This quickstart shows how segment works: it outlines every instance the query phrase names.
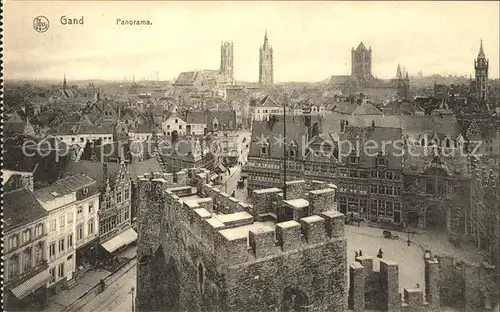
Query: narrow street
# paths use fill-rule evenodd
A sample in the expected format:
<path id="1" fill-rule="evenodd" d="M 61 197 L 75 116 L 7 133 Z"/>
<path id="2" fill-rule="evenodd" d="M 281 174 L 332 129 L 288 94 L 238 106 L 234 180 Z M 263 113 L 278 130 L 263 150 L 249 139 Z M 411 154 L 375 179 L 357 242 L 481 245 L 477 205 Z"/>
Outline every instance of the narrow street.
<path id="1" fill-rule="evenodd" d="M 136 289 L 136 281 L 137 267 L 135 264 L 132 268 L 116 280 L 111 284 L 107 286 L 103 292 L 80 302 L 75 306 L 68 310 L 74 312 L 78 311 L 93 312 L 102 312 L 106 311 L 119 312 L 132 312 L 132 288 Z M 135 297 L 135 289 L 134 291 L 134 299 Z"/>

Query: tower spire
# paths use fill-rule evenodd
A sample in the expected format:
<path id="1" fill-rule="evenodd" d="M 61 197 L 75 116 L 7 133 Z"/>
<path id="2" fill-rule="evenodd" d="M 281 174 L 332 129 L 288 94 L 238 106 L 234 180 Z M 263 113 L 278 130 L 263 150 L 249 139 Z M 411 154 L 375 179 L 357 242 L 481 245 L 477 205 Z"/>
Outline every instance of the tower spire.
<path id="1" fill-rule="evenodd" d="M 64 89 L 68 88 L 67 87 L 66 73 L 64 73 L 63 88 Z"/>
<path id="2" fill-rule="evenodd" d="M 402 78 L 402 73 L 400 63 L 398 63 L 397 70 L 397 78 L 400 79 Z"/>
<path id="3" fill-rule="evenodd" d="M 479 51 L 478 58 L 485 58 L 485 54 L 483 48 L 483 41 L 481 37 L 480 45 L 480 49 Z"/>
<path id="4" fill-rule="evenodd" d="M 265 32 L 264 44 L 265 46 L 268 42 L 268 38 L 267 29 Z"/>

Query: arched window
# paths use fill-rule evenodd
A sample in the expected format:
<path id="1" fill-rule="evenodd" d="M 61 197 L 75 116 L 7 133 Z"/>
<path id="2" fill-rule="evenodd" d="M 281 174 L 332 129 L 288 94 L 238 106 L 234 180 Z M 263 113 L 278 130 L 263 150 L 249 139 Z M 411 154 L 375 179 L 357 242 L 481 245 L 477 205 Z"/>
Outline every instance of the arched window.
<path id="1" fill-rule="evenodd" d="M 446 148 L 450 148 L 451 147 L 451 143 L 449 138 L 446 138 L 445 141 L 445 146 Z"/>

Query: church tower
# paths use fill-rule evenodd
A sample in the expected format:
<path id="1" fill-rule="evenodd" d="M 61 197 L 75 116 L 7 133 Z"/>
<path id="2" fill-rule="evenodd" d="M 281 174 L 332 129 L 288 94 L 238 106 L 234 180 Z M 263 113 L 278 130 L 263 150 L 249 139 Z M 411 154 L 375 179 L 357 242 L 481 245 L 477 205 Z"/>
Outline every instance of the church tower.
<path id="1" fill-rule="evenodd" d="M 475 70 L 475 92 L 480 100 L 487 100 L 487 96 L 488 74 L 489 60 L 485 56 L 483 49 L 482 39 L 481 38 L 480 48 L 477 59 L 476 58 L 474 62 Z"/>
<path id="2" fill-rule="evenodd" d="M 263 45 L 260 49 L 259 68 L 259 83 L 262 85 L 272 85 L 274 76 L 273 75 L 273 48 L 269 45 L 268 40 L 267 31 L 266 31 Z"/>
<path id="3" fill-rule="evenodd" d="M 67 88 L 67 86 L 66 73 L 64 73 L 63 89 L 64 90 L 68 89 Z"/>
<path id="4" fill-rule="evenodd" d="M 233 42 L 226 41 L 221 43 L 221 56 L 220 73 L 226 83 L 230 84 L 234 84 L 234 65 Z"/>
<path id="5" fill-rule="evenodd" d="M 372 72 L 372 51 L 371 46 L 368 50 L 365 45 L 361 42 L 356 49 L 352 48 L 351 53 L 351 75 L 361 81 L 368 81 L 373 79 Z"/>

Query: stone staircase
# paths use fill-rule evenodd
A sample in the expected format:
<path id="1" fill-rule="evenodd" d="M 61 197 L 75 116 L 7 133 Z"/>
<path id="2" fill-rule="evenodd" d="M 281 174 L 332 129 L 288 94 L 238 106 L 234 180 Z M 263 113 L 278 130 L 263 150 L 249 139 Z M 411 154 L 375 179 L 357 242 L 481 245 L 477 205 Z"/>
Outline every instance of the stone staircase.
<path id="1" fill-rule="evenodd" d="M 78 280 L 77 282 L 76 275 L 75 277 L 71 279 L 71 280 L 66 283 L 66 287 L 67 289 L 71 289 L 77 286 L 75 285 L 78 285 Z"/>

